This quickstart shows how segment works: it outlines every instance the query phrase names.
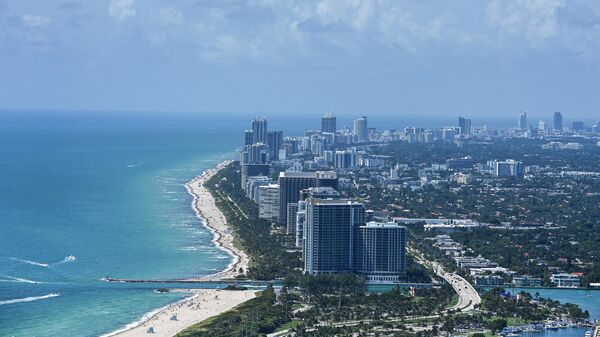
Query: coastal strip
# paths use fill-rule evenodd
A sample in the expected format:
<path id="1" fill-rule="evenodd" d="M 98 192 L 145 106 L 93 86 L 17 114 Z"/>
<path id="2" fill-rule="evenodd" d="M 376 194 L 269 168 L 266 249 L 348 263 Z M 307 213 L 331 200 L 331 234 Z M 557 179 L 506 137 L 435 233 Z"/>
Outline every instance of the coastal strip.
<path id="1" fill-rule="evenodd" d="M 179 301 L 161 309 L 159 311 L 150 313 L 137 323 L 133 323 L 131 327 L 126 327 L 122 330 L 105 336 L 133 337 L 148 336 L 148 330 L 152 328 L 152 336 L 161 337 L 168 337 L 176 335 L 177 333 L 194 324 L 227 311 L 246 301 L 255 297 L 255 291 L 249 290 L 241 290 L 231 291 L 215 289 L 177 289 L 171 291 L 191 293 L 194 296 Z"/>
<path id="2" fill-rule="evenodd" d="M 210 192 L 204 185 L 204 184 L 220 171 L 231 163 L 231 161 L 224 161 L 212 169 L 207 170 L 201 175 L 186 184 L 186 188 L 193 198 L 192 207 L 196 214 L 207 228 L 212 231 L 214 236 L 213 241 L 217 246 L 225 251 L 233 257 L 232 263 L 224 270 L 215 274 L 198 278 L 190 278 L 185 280 L 198 280 L 207 281 L 216 280 L 233 279 L 243 274 L 248 269 L 249 259 L 248 255 L 241 249 L 235 246 L 233 233 L 227 224 L 226 218 L 216 205 L 215 200 Z M 240 269 L 244 271 L 241 274 Z"/>
<path id="3" fill-rule="evenodd" d="M 176 289 L 170 291 L 179 291 L 193 294 L 193 296 L 179 301 L 149 314 L 139 321 L 106 336 L 132 337 L 147 336 L 149 327 L 154 331 L 153 336 L 172 336 L 194 324 L 227 311 L 242 303 L 255 297 L 255 291 L 249 290 L 193 289 Z M 212 169 L 207 170 L 186 184 L 186 190 L 193 196 L 192 207 L 203 225 L 212 232 L 214 236 L 212 242 L 232 256 L 233 260 L 224 271 L 211 275 L 197 278 L 180 279 L 179 281 L 221 281 L 233 279 L 242 274 L 240 270 L 247 271 L 249 260 L 248 256 L 242 249 L 235 247 L 233 234 L 227 224 L 226 218 L 218 208 L 213 197 L 204 184 L 221 170 L 231 163 L 231 161 L 224 161 Z"/>

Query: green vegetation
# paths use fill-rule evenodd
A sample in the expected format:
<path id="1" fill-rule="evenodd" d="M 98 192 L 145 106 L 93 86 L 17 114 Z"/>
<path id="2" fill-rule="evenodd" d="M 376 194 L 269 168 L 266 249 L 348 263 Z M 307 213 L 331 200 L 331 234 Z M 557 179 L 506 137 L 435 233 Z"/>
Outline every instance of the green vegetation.
<path id="1" fill-rule="evenodd" d="M 569 304 L 561 304 L 557 301 L 537 297 L 535 298 L 526 292 L 522 292 L 515 296 L 511 296 L 506 293 L 504 289 L 497 288 L 481 294 L 482 302 L 481 309 L 485 310 L 492 313 L 496 316 L 505 319 L 518 318 L 522 321 L 518 323 L 537 322 L 553 317 L 559 317 L 563 315 L 575 319 L 585 319 L 589 318 L 589 313 L 581 310 L 577 305 Z"/>
<path id="2" fill-rule="evenodd" d="M 194 325 L 177 334 L 177 337 L 213 337 L 218 336 L 222 337 L 231 336 L 247 336 L 251 337 L 264 335 L 275 331 L 276 327 L 283 325 L 289 321 L 282 305 L 276 303 L 276 296 L 272 287 L 268 287 L 265 291 L 261 292 L 258 297 L 243 303 L 231 310 L 207 320 Z"/>
<path id="3" fill-rule="evenodd" d="M 481 255 L 521 274 L 526 274 L 542 278 L 545 285 L 549 285 L 549 275 L 559 271 L 583 273 L 582 285 L 600 281 L 600 241 L 595 239 L 600 228 L 600 177 L 594 175 L 584 176 L 572 176 L 561 174 L 565 171 L 582 171 L 599 172 L 600 162 L 600 147 L 585 139 L 573 139 L 585 145 L 583 150 L 573 151 L 545 150 L 540 147 L 548 140 L 534 140 L 509 139 L 487 142 L 465 142 L 459 146 L 441 143 L 429 144 L 409 144 L 405 142 L 393 142 L 379 149 L 377 153 L 391 156 L 391 162 L 405 163 L 409 166 L 400 172 L 400 181 L 415 181 L 419 179 L 419 170 L 437 163 L 445 163 L 446 159 L 471 156 L 476 163 L 484 163 L 489 160 L 509 158 L 522 161 L 524 165 L 539 165 L 543 171 L 526 179 L 498 178 L 468 170 L 476 179 L 466 186 L 447 181 L 454 171 L 436 171 L 431 174 L 439 183 L 426 185 L 415 189 L 405 186 L 387 188 L 383 185 L 359 184 L 358 188 L 349 188 L 343 191 L 345 195 L 363 199 L 371 208 L 392 216 L 432 218 L 467 218 L 484 223 L 514 226 L 501 229 L 485 229 L 468 232 L 458 232 L 452 235 L 454 239 L 472 250 L 473 255 Z M 449 259 L 426 248 L 428 241 L 418 245 L 421 251 L 452 269 Z M 359 172 L 353 178 L 357 181 L 369 178 L 370 172 Z M 420 234 L 418 225 L 410 227 L 412 234 Z M 530 227 L 525 230 L 512 227 Z M 411 240 L 415 245 L 419 240 Z"/>
<path id="4" fill-rule="evenodd" d="M 237 240 L 251 258 L 251 264 L 246 272 L 248 278 L 259 280 L 271 280 L 277 278 L 283 278 L 292 274 L 298 274 L 301 267 L 300 255 L 286 250 L 284 244 L 288 238 L 284 235 L 272 233 L 273 228 L 271 222 L 258 218 L 258 208 L 256 204 L 245 196 L 241 187 L 239 164 L 233 163 L 222 170 L 209 180 L 205 185 L 215 199 L 217 205 L 227 219 L 228 224 L 234 231 Z"/>

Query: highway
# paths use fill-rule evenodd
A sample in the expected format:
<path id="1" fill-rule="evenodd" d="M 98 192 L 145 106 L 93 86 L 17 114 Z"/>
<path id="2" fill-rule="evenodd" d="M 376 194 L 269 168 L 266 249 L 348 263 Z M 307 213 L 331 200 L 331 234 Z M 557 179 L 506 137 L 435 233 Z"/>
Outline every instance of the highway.
<path id="1" fill-rule="evenodd" d="M 435 261 L 426 260 L 421 253 L 415 249 L 409 248 L 409 250 L 421 264 L 431 267 L 434 270 L 435 274 L 442 278 L 451 285 L 459 297 L 458 302 L 453 306 L 447 309 L 466 311 L 473 311 L 481 302 L 481 298 L 473 286 L 469 282 L 459 275 L 455 273 L 448 273 L 441 264 Z"/>

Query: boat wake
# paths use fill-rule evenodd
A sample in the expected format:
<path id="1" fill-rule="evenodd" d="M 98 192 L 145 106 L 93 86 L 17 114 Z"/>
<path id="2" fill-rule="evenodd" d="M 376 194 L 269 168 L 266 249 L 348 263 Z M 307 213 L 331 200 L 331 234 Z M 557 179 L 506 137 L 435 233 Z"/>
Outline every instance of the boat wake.
<path id="1" fill-rule="evenodd" d="M 7 282 L 22 283 L 35 284 L 39 284 L 43 282 L 41 282 L 35 281 L 23 278 L 8 276 L 0 276 L 0 282 Z"/>
<path id="2" fill-rule="evenodd" d="M 49 267 L 49 264 L 43 263 L 25 259 L 20 259 L 15 257 L 11 257 L 10 260 L 32 265 L 41 267 L 45 267 L 45 268 Z"/>
<path id="3" fill-rule="evenodd" d="M 29 302 L 46 299 L 60 296 L 60 293 L 52 293 L 45 295 L 41 296 L 29 297 L 18 299 L 14 299 L 2 301 L 0 301 L 0 306 L 3 305 L 14 304 L 16 303 Z"/>
<path id="4" fill-rule="evenodd" d="M 9 258 L 10 260 L 27 264 L 40 267 L 48 268 L 54 265 L 58 265 L 66 263 L 73 262 L 77 260 L 75 256 L 71 255 L 70 255 L 68 256 L 67 256 L 63 259 L 57 262 L 49 264 L 47 263 L 39 262 L 31 260 L 12 257 Z"/>

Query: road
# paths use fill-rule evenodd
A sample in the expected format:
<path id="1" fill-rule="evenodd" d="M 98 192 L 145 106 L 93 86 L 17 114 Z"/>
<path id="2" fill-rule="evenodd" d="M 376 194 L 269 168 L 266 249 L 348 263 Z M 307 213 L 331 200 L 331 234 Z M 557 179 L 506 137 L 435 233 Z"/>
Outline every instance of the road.
<path id="1" fill-rule="evenodd" d="M 435 261 L 431 261 L 424 258 L 423 254 L 416 250 L 409 247 L 409 250 L 421 264 L 431 267 L 438 276 L 442 278 L 451 285 L 459 297 L 458 302 L 453 306 L 447 309 L 466 311 L 473 311 L 481 302 L 481 298 L 473 286 L 469 282 L 459 275 L 455 273 L 448 273 L 441 264 Z"/>

